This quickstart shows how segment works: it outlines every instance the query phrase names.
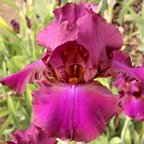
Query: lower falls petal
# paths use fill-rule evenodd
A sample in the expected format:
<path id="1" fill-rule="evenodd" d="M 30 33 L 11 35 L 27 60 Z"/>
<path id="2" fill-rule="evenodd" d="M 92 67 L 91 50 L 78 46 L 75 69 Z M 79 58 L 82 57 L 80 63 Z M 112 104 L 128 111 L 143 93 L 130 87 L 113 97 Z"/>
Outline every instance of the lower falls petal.
<path id="1" fill-rule="evenodd" d="M 49 86 L 41 85 L 39 91 L 33 92 L 33 108 L 34 118 L 33 122 L 36 126 L 40 127 L 48 133 L 49 137 L 56 137 L 64 140 L 67 139 L 79 141 L 91 141 L 104 132 L 110 119 L 116 114 L 117 104 L 117 97 L 113 96 L 111 92 L 108 89 L 96 82 L 91 82 L 93 83 L 75 85 L 63 84 L 61 83 L 53 86 Z"/>
<path id="2" fill-rule="evenodd" d="M 27 65 L 25 68 L 18 72 L 10 76 L 3 78 L 0 79 L 0 83 L 3 83 L 1 84 L 6 85 L 15 91 L 19 93 L 23 93 L 25 90 L 25 88 L 26 84 L 31 83 L 35 82 L 34 81 L 34 80 L 39 79 L 42 77 L 39 75 L 42 75 L 42 71 L 45 67 L 44 63 L 40 60 L 39 60 L 34 63 Z"/>

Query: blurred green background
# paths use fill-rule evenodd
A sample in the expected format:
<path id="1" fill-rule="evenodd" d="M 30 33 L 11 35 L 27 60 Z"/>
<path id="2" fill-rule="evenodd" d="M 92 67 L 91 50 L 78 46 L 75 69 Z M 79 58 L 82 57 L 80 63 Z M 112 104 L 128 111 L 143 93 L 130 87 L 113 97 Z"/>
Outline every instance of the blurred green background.
<path id="1" fill-rule="evenodd" d="M 40 29 L 45 27 L 54 17 L 52 12 L 55 7 L 57 7 L 57 1 L 51 0 L 0 0 L 0 78 L 7 76 L 16 72 L 23 68 L 24 66 L 37 60 L 43 55 L 44 49 L 36 44 L 36 36 Z M 123 36 L 123 40 L 124 44 L 122 49 L 130 54 L 134 65 L 139 66 L 144 65 L 144 1 L 142 0 L 89 0 L 88 2 L 94 3 L 98 4 L 97 12 L 101 13 L 107 21 L 112 23 L 118 26 Z M 5 144 L 11 137 L 12 132 L 18 129 L 25 129 L 29 126 L 31 119 L 31 91 L 36 88 L 36 85 L 31 85 L 29 84 L 26 88 L 26 92 L 21 96 L 6 87 L 0 85 L 0 144 Z M 109 124 L 107 131 L 101 136 L 91 143 L 94 144 L 144 144 L 144 124 L 141 122 L 137 122 L 130 119 L 121 114 L 121 116 L 112 119 Z M 117 91 L 109 85 L 110 79 L 101 79 L 100 81 L 104 84 L 114 92 Z M 69 2 L 80 2 L 77 0 L 69 1 L 67 0 L 63 0 L 62 4 Z M 15 29 L 12 27 L 15 26 Z"/>

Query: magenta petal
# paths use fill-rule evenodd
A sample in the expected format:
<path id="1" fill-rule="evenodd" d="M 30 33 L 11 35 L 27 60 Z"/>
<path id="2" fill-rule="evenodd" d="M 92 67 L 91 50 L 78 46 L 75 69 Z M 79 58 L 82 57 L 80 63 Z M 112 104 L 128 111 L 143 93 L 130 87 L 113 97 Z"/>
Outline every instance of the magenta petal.
<path id="1" fill-rule="evenodd" d="M 37 43 L 47 48 L 50 52 L 54 50 L 56 48 L 70 41 L 76 41 L 78 44 L 87 49 L 90 54 L 91 59 L 89 63 L 90 68 L 98 68 L 99 63 L 101 64 L 102 70 L 108 68 L 110 64 L 111 58 L 110 56 L 112 51 L 120 49 L 122 45 L 122 40 L 121 35 L 117 28 L 117 27 L 107 23 L 106 22 L 99 14 L 94 13 L 91 7 L 93 7 L 93 6 L 86 3 L 75 4 L 73 3 L 69 3 L 64 6 L 57 9 L 54 12 L 56 19 L 55 21 L 48 25 L 45 29 L 41 30 L 37 37 Z"/>
<path id="2" fill-rule="evenodd" d="M 57 137 L 63 139 L 69 139 L 79 141 L 91 141 L 104 132 L 111 117 L 116 113 L 117 107 L 117 97 L 113 96 L 110 91 L 101 85 L 95 82 L 89 84 L 72 85 L 64 84 L 48 86 L 41 86 L 40 90 L 33 93 L 34 98 L 33 99 L 33 105 L 34 119 L 33 123 L 37 126 L 42 128 L 42 129 L 46 130 L 50 137 Z"/>
<path id="3" fill-rule="evenodd" d="M 121 35 L 117 28 L 114 26 L 105 22 L 105 21 L 100 15 L 96 14 L 87 14 L 87 15 L 81 18 L 77 21 L 77 24 L 79 28 L 78 39 L 78 43 L 80 44 L 88 50 L 91 58 L 91 63 L 92 67 L 98 67 L 99 62 L 100 63 L 104 63 L 105 67 L 108 67 L 110 64 L 110 59 L 108 54 L 112 51 L 120 49 L 122 45 L 122 40 Z M 87 40 L 88 37 L 88 42 Z"/>
<path id="4" fill-rule="evenodd" d="M 56 144 L 56 139 L 52 138 L 48 138 L 47 134 L 42 129 L 38 128 L 37 128 L 32 125 L 28 130 L 20 130 L 16 131 L 13 135 L 13 139 L 6 144 Z"/>
<path id="5" fill-rule="evenodd" d="M 25 88 L 26 84 L 31 83 L 33 83 L 35 79 L 40 79 L 42 74 L 42 72 L 45 67 L 44 63 L 40 60 L 36 62 L 27 66 L 22 70 L 18 72 L 17 73 L 7 77 L 0 79 L 0 83 L 3 83 L 1 84 L 6 85 L 12 89 L 19 93 L 23 93 L 25 90 Z"/>
<path id="6" fill-rule="evenodd" d="M 37 43 L 42 46 L 46 47 L 49 51 L 51 51 L 62 44 L 66 43 L 66 42 L 75 40 L 77 38 L 77 34 L 78 32 L 76 26 L 76 22 L 79 18 L 83 16 L 89 12 L 89 10 L 85 8 L 85 7 L 81 5 L 77 5 L 73 3 L 69 3 L 64 6 L 56 9 L 55 8 L 54 12 L 56 19 L 55 21 L 50 24 L 45 28 L 38 33 L 37 39 Z"/>
<path id="7" fill-rule="evenodd" d="M 140 98 L 136 98 L 132 96 L 127 97 L 125 98 L 123 103 L 124 113 L 130 117 L 136 120 L 144 120 L 144 97 Z"/>
<path id="8" fill-rule="evenodd" d="M 55 21 L 50 24 L 45 28 L 40 31 L 37 36 L 37 43 L 42 46 L 46 47 L 49 52 L 53 51 L 55 48 L 62 44 L 63 44 L 68 41 L 72 41 L 76 39 L 75 38 L 77 34 L 77 29 L 72 27 L 70 28 L 68 24 L 69 24 L 68 21 L 65 21 L 61 23 L 59 21 Z"/>
<path id="9" fill-rule="evenodd" d="M 133 79 L 134 78 L 140 81 L 144 82 L 144 67 L 132 67 L 131 60 L 130 62 L 130 57 L 126 54 L 119 51 L 118 51 L 114 53 L 114 57 L 112 65 L 112 71 L 114 74 L 115 75 L 119 73 L 122 73 L 126 75 L 129 79 Z"/>
<path id="10" fill-rule="evenodd" d="M 64 6 L 57 9 L 54 12 L 56 19 L 54 22 L 49 25 L 38 34 L 37 39 L 37 43 L 47 48 L 48 51 L 51 52 L 57 48 L 61 47 L 61 46 L 73 41 L 85 48 L 88 52 L 90 57 L 86 67 L 94 69 L 99 69 L 98 74 L 99 75 L 105 71 L 111 66 L 112 56 L 112 52 L 121 48 L 122 44 L 122 39 L 121 34 L 116 26 L 107 23 L 102 17 L 102 16 L 93 12 L 93 6 L 86 3 L 75 4 L 73 3 L 69 3 Z"/>
<path id="11" fill-rule="evenodd" d="M 118 88 L 120 97 L 120 105 L 123 110 L 125 114 L 132 118 L 136 120 L 144 120 L 144 84 L 136 80 L 126 81 L 123 77 L 123 75 L 118 75 L 117 79 L 116 80 L 113 84 Z"/>
<path id="12" fill-rule="evenodd" d="M 75 25 L 77 20 L 81 17 L 82 17 L 87 14 L 90 13 L 89 8 L 84 5 L 81 4 L 69 3 L 67 4 L 62 7 L 55 9 L 54 12 L 56 19 L 62 21 L 68 21 L 70 25 Z"/>

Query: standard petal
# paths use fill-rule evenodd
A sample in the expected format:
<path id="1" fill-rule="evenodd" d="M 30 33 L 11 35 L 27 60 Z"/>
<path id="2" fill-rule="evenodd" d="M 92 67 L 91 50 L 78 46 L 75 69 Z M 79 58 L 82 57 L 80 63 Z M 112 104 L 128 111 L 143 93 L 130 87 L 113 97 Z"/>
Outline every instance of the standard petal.
<path id="1" fill-rule="evenodd" d="M 133 67 L 129 56 L 127 54 L 120 52 L 122 51 L 117 51 L 113 53 L 115 54 L 114 55 L 112 65 L 112 75 L 114 75 L 114 76 L 120 73 L 124 74 L 129 79 L 137 79 L 139 81 L 144 82 L 144 67 Z"/>
<path id="2" fill-rule="evenodd" d="M 71 27 L 69 26 L 69 22 L 67 21 L 62 22 L 56 21 L 54 21 L 45 28 L 40 31 L 37 36 L 37 44 L 42 46 L 46 47 L 49 52 L 52 52 L 54 49 L 62 44 L 66 43 L 66 42 L 75 40 L 75 39 L 77 36 L 77 28 L 73 27 Z"/>
<path id="3" fill-rule="evenodd" d="M 56 19 L 54 22 L 49 25 L 38 34 L 37 39 L 38 44 L 39 44 L 47 48 L 48 51 L 51 52 L 57 48 L 62 47 L 60 46 L 65 45 L 71 41 L 75 41 L 80 45 L 85 48 L 88 52 L 90 57 L 87 67 L 93 69 L 98 69 L 98 73 L 97 71 L 98 76 L 108 69 L 110 68 L 112 59 L 112 52 L 121 48 L 122 44 L 122 39 L 121 34 L 116 26 L 109 24 L 103 19 L 101 15 L 94 13 L 91 7 L 93 7 L 93 6 L 86 3 L 75 4 L 73 3 L 69 3 L 64 6 L 57 9 L 54 12 Z"/>
<path id="4" fill-rule="evenodd" d="M 89 13 L 91 13 L 91 12 L 88 7 L 88 6 L 83 5 L 81 4 L 69 3 L 67 4 L 62 7 L 55 9 L 54 12 L 56 19 L 60 21 L 68 21 L 71 26 L 76 24 L 76 22 L 79 18 L 84 16 L 85 15 Z"/>
<path id="5" fill-rule="evenodd" d="M 77 41 L 78 44 L 87 49 L 90 55 L 89 67 L 92 68 L 98 68 L 100 72 L 98 73 L 101 73 L 107 69 L 108 69 L 111 64 L 112 57 L 111 54 L 112 51 L 120 49 L 122 45 L 122 38 L 120 32 L 119 32 L 117 27 L 107 23 L 102 17 L 102 16 L 93 12 L 93 6 L 87 3 L 73 4 L 75 3 L 69 3 L 64 6 L 57 9 L 54 12 L 56 19 L 56 20 L 49 25 L 38 34 L 37 39 L 37 43 L 47 48 L 50 52 L 62 45 L 71 41 Z"/>
<path id="6" fill-rule="evenodd" d="M 69 3 L 64 6 L 56 9 L 55 8 L 54 12 L 56 19 L 55 21 L 50 24 L 45 28 L 38 33 L 37 38 L 37 43 L 42 46 L 46 47 L 49 51 L 51 51 L 62 44 L 66 43 L 66 42 L 75 40 L 77 37 L 77 35 L 78 31 L 76 26 L 76 22 L 79 18 L 83 16 L 89 12 L 90 12 L 89 10 L 85 8 L 86 7 L 82 5 L 78 5 L 73 3 Z"/>
<path id="7" fill-rule="evenodd" d="M 54 138 L 48 138 L 47 133 L 42 130 L 43 129 L 37 128 L 33 125 L 27 130 L 20 130 L 16 131 L 13 135 L 13 139 L 6 144 L 56 144 L 56 139 Z"/>
<path id="8" fill-rule="evenodd" d="M 43 71 L 45 67 L 45 64 L 40 60 L 36 62 L 27 66 L 22 70 L 18 72 L 17 73 L 7 77 L 0 79 L 0 83 L 4 85 L 6 85 L 12 89 L 19 93 L 23 93 L 25 90 L 25 88 L 26 84 L 31 83 L 33 83 L 35 79 L 40 79 L 42 77 Z"/>
<path id="9" fill-rule="evenodd" d="M 122 45 L 122 38 L 120 33 L 116 27 L 110 24 L 106 23 L 106 22 L 102 17 L 101 15 L 97 14 L 87 14 L 87 15 L 81 18 L 77 21 L 78 29 L 79 29 L 78 38 L 78 43 L 87 49 L 90 55 L 91 61 L 90 59 L 90 63 L 91 67 L 97 67 L 97 69 L 99 65 L 101 65 L 101 69 L 106 69 L 110 66 L 111 58 L 111 53 L 112 51 L 120 49 Z"/>
<path id="10" fill-rule="evenodd" d="M 101 85 L 97 83 L 93 82 L 94 83 L 86 84 L 73 85 L 65 84 L 60 84 L 48 86 L 41 86 L 40 90 L 33 93 L 33 105 L 34 119 L 33 123 L 37 126 L 42 128 L 42 129 L 46 130 L 50 137 L 56 137 L 62 139 L 67 139 L 79 141 L 86 141 L 84 142 L 90 141 L 94 139 L 105 131 L 106 128 L 109 121 L 114 114 L 116 114 L 117 106 L 117 97 L 113 96 L 110 91 Z"/>

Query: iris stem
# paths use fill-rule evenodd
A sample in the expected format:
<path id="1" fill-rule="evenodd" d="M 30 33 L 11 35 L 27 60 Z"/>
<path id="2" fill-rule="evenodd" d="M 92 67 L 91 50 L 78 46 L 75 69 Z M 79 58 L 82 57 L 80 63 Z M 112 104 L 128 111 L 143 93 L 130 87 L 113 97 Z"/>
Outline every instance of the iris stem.
<path id="1" fill-rule="evenodd" d="M 99 4 L 96 10 L 96 13 L 100 13 L 103 8 L 104 5 L 107 4 L 107 0 L 101 0 L 99 3 Z"/>
<path id="2" fill-rule="evenodd" d="M 125 141 L 125 139 L 126 133 L 129 127 L 131 119 L 128 117 L 126 117 L 126 118 L 123 129 L 122 128 L 121 137 L 121 144 L 126 144 Z"/>

